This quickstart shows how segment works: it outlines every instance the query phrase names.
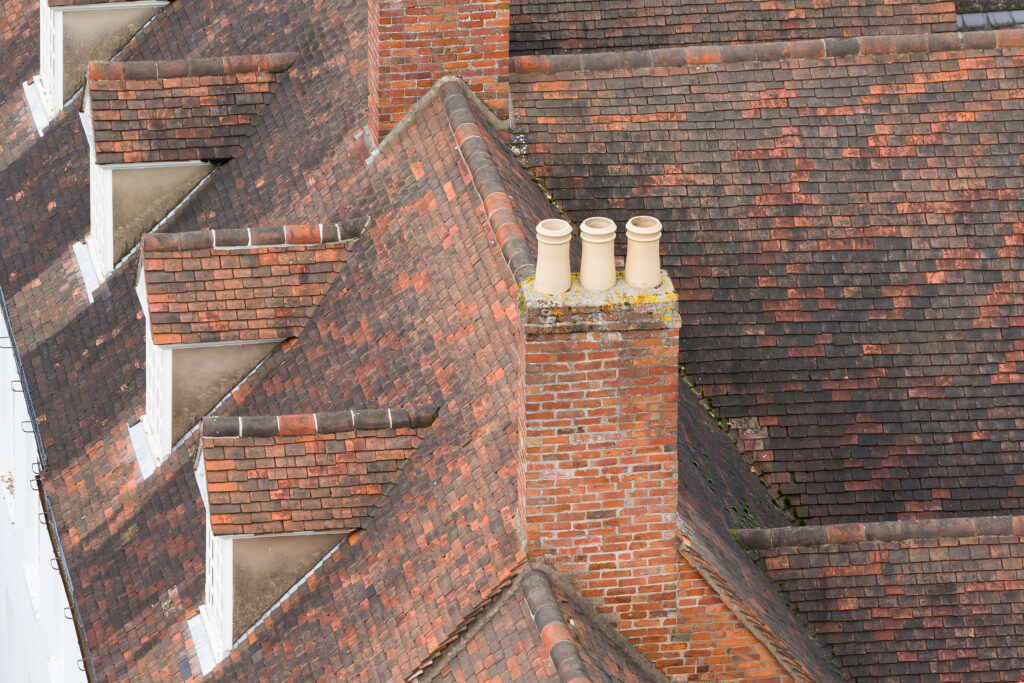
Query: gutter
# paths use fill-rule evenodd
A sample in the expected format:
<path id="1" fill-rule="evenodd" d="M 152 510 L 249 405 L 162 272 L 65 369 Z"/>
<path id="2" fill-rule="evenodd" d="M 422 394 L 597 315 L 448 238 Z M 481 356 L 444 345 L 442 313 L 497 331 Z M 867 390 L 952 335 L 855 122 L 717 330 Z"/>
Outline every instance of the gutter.
<path id="1" fill-rule="evenodd" d="M 39 425 L 20 352 L 14 334 L 5 295 L 0 287 L 0 309 L 11 340 L 19 379 L 23 388 L 23 395 L 35 438 L 38 459 L 32 470 L 36 471 L 35 480 L 40 496 L 44 519 L 58 566 L 59 575 L 64 586 L 82 657 L 79 661 L 89 683 L 96 682 L 95 671 L 85 635 L 84 624 L 75 597 L 66 560 L 55 525 L 52 509 L 41 477 L 47 468 L 47 458 L 39 430 Z"/>

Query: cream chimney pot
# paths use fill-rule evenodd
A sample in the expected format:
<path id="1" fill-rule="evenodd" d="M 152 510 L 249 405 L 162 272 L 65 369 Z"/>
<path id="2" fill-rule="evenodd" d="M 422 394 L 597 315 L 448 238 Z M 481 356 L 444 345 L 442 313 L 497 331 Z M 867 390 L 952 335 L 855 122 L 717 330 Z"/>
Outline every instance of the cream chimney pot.
<path id="1" fill-rule="evenodd" d="M 571 284 L 571 276 L 569 260 L 569 245 L 573 228 L 567 221 L 559 219 L 547 219 L 539 222 L 536 227 L 537 240 L 538 244 L 536 272 L 534 287 L 538 292 L 546 294 L 559 294 L 568 290 Z"/>
<path id="2" fill-rule="evenodd" d="M 582 246 L 580 281 L 583 288 L 592 291 L 603 291 L 612 288 L 616 281 L 614 258 L 614 243 L 616 224 L 610 219 L 603 217 L 591 217 L 584 220 L 580 227 Z"/>
<path id="3" fill-rule="evenodd" d="M 660 239 L 662 232 L 662 223 L 656 218 L 649 216 L 635 216 L 629 220 L 626 226 L 627 242 L 627 250 L 625 270 L 625 280 L 630 286 L 638 288 L 649 288 L 658 286 L 661 281 L 660 256 Z"/>

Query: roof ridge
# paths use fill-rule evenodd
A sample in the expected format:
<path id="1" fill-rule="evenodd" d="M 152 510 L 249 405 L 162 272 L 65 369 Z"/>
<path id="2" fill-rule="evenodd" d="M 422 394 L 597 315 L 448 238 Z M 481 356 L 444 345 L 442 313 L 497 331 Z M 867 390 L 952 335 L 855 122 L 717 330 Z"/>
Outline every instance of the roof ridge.
<path id="1" fill-rule="evenodd" d="M 274 53 L 240 55 L 210 58 L 197 58 L 162 60 L 116 61 L 89 61 L 87 74 L 89 80 L 119 80 L 165 78 L 178 78 L 190 76 L 199 76 L 222 75 L 255 72 L 275 73 L 284 71 L 292 65 L 298 56 L 297 52 L 278 52 Z"/>
<path id="2" fill-rule="evenodd" d="M 618 51 L 549 55 L 526 55 L 513 58 L 513 71 L 521 73 L 552 73 L 572 71 L 590 71 L 739 63 L 747 62 L 813 59 L 876 55 L 987 49 L 999 47 L 1024 47 L 1024 29 L 1012 28 L 999 30 L 941 33 L 887 35 L 797 40 L 747 44 L 725 44 L 655 48 L 633 51 Z"/>
<path id="3" fill-rule="evenodd" d="M 460 153 L 468 166 L 473 185 L 482 199 L 488 222 L 515 279 L 519 283 L 535 274 L 535 264 L 525 237 L 525 232 L 512 209 L 513 203 L 508 193 L 500 171 L 491 158 L 483 139 L 483 134 L 473 110 L 474 105 L 468 94 L 467 87 L 460 79 L 443 82 L 441 87 L 445 110 Z"/>
<path id="4" fill-rule="evenodd" d="M 568 626 L 554 593 L 551 583 L 546 574 L 535 569 L 530 569 L 524 573 L 520 586 L 543 643 L 563 683 L 590 683 L 591 679 L 588 675 L 578 647 Z"/>
<path id="5" fill-rule="evenodd" d="M 293 224 L 271 227 L 210 229 L 172 233 L 151 233 L 144 236 L 143 249 L 146 253 L 212 248 L 254 248 L 272 246 L 297 246 L 335 243 L 357 239 L 364 231 L 364 224 L 357 221 L 348 221 L 341 223 Z"/>
<path id="6" fill-rule="evenodd" d="M 871 541 L 886 542 L 925 539 L 1024 535 L 1024 515 L 1009 516 L 969 517 L 916 520 L 900 520 L 793 527 L 781 527 L 766 529 L 733 529 L 736 539 L 748 550 L 759 550 L 782 547 L 831 545 Z"/>
<path id="7" fill-rule="evenodd" d="M 440 409 L 440 405 L 421 405 L 404 408 L 371 409 L 270 416 L 209 416 L 202 419 L 202 436 L 206 438 L 229 438 L 291 436 L 335 433 L 360 430 L 411 428 L 415 429 L 428 427 L 433 423 Z"/>

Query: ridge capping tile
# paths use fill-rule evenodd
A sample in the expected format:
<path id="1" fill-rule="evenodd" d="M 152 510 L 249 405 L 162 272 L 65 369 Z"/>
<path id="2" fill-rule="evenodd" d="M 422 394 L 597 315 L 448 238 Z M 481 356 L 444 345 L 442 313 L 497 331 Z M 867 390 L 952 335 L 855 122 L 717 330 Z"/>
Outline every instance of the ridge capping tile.
<path id="1" fill-rule="evenodd" d="M 591 680 L 588 675 L 578 647 L 566 622 L 556 598 L 549 578 L 541 571 L 532 569 L 524 573 L 520 586 L 537 629 L 562 682 L 567 683 L 587 683 Z"/>
<path id="2" fill-rule="evenodd" d="M 164 60 L 112 61 L 98 60 L 88 62 L 87 73 L 89 80 L 136 80 L 193 76 L 229 75 L 252 72 L 278 73 L 286 70 L 294 63 L 298 56 L 296 52 L 241 55 L 220 57 Z"/>
<path id="3" fill-rule="evenodd" d="M 535 275 L 535 263 L 525 238 L 524 230 L 509 207 L 513 205 L 497 167 L 491 160 L 489 152 L 482 139 L 483 133 L 470 109 L 470 100 L 464 89 L 468 87 L 460 81 L 447 81 L 441 86 L 445 110 L 458 147 L 469 169 L 473 184 L 481 198 L 487 220 L 517 283 L 521 283 Z"/>
<path id="4" fill-rule="evenodd" d="M 877 542 L 898 542 L 911 540 L 1019 535 L 1024 534 L 1024 515 L 1011 516 L 983 517 L 968 517 L 915 520 L 898 520 L 799 527 L 782 527 L 771 529 L 734 529 L 733 533 L 744 548 L 749 551 L 788 547 L 835 545 L 850 543 Z"/>
<path id="5" fill-rule="evenodd" d="M 512 58 L 513 70 L 520 73 L 559 73 L 657 67 L 678 67 L 730 63 L 851 57 L 856 56 L 938 52 L 1013 47 L 1024 47 L 1024 27 L 982 31 L 906 34 L 795 40 L 748 44 L 730 44 L 678 46 L 642 50 L 518 56 Z"/>
<path id="6" fill-rule="evenodd" d="M 202 419 L 202 438 L 239 438 L 289 436 L 338 433 L 364 429 L 394 429 L 407 428 L 418 429 L 428 427 L 435 421 L 441 405 L 421 405 L 405 408 L 353 410 L 345 411 L 295 414 L 276 416 L 208 416 Z"/>

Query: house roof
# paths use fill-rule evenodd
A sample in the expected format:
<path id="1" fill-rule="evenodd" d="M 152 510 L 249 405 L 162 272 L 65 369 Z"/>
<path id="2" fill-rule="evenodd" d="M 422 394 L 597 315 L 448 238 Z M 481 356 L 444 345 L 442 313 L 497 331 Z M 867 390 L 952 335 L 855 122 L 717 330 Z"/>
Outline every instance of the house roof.
<path id="1" fill-rule="evenodd" d="M 367 410 L 267 417 L 203 418 L 201 448 L 207 487 L 211 527 L 215 535 L 232 534 L 248 535 L 357 530 L 365 527 L 382 504 L 423 437 L 417 431 L 430 425 L 436 412 L 434 406 L 411 409 Z"/>
<path id="2" fill-rule="evenodd" d="M 151 333 L 155 344 L 199 343 L 277 339 L 298 336 L 351 253 L 351 242 L 364 228 L 358 221 L 341 224 L 290 225 L 272 228 L 247 228 L 146 235 L 142 243 L 142 264 Z"/>
<path id="3" fill-rule="evenodd" d="M 1014 503 L 1005 446 L 1018 442 L 1009 416 L 1020 394 L 970 365 L 992 355 L 1014 364 L 1012 328 L 945 324 L 929 310 L 1002 306 L 965 321 L 1017 316 L 1013 302 L 1017 216 L 1012 97 L 1004 96 L 1019 61 L 1019 31 L 935 38 L 811 41 L 790 61 L 794 45 L 519 59 L 514 96 L 526 138 L 496 131 L 461 83 L 440 82 L 378 150 L 365 138 L 366 58 L 364 2 L 261 3 L 197 0 L 162 10 L 106 72 L 126 95 L 132 80 L 159 80 L 170 56 L 190 70 L 199 55 L 298 52 L 270 97 L 242 123 L 212 122 L 194 159 L 230 159 L 148 239 L 143 255 L 242 249 L 238 225 L 366 225 L 294 321 L 283 344 L 218 406 L 205 438 L 193 431 L 148 479 L 140 476 L 127 428 L 145 412 L 145 319 L 132 289 L 141 256 L 130 255 L 89 301 L 70 247 L 89 232 L 87 144 L 73 102 L 38 140 L 17 124 L 18 152 L 0 152 L 9 165 L 0 175 L 0 280 L 46 457 L 44 475 L 86 635 L 89 662 L 100 680 L 200 678 L 200 664 L 187 623 L 204 599 L 204 507 L 191 468 L 197 447 L 247 439 L 243 416 L 341 414 L 355 406 L 439 405 L 439 415 L 372 514 L 245 637 L 209 678 L 389 680 L 424 675 L 552 680 L 562 670 L 600 680 L 652 680 L 639 655 L 586 601 L 548 572 L 540 624 L 522 588 L 531 574 L 513 524 L 517 404 L 518 282 L 531 273 L 535 247 L 529 225 L 559 214 L 509 147 L 522 147 L 569 216 L 601 211 L 666 214 L 666 261 L 683 293 L 684 363 L 729 421 L 747 420 L 740 435 L 805 513 L 827 519 L 920 513 L 888 483 L 879 502 L 867 502 L 865 471 L 923 492 L 934 470 L 942 513 Z M 816 626 L 844 618 L 803 588 L 806 576 L 768 573 L 787 589 L 782 596 L 731 538 L 737 527 L 782 527 L 790 522 L 691 393 L 680 402 L 680 519 L 688 544 L 681 553 L 733 623 L 746 630 L 793 676 L 830 681 L 835 671 L 784 600 L 803 601 Z M 803 116 L 831 116 L 809 92 L 824 63 L 840 73 L 827 102 L 848 101 L 850 123 L 889 137 L 924 136 L 912 145 L 955 150 L 967 188 L 918 167 L 900 197 L 927 191 L 917 212 L 887 213 L 894 197 L 863 202 L 863 213 L 844 213 L 853 189 L 832 188 L 830 172 L 884 184 L 903 143 L 855 144 L 804 121 L 798 137 L 821 141 L 816 150 L 870 150 L 827 158 L 829 168 L 797 169 L 795 137 L 776 117 L 792 97 Z M 948 225 L 899 224 L 907 234 L 872 233 L 870 250 L 851 240 L 882 215 L 973 216 L 973 225 L 995 226 L 1004 242 L 975 244 Z M 894 90 L 934 93 L 948 118 L 921 134 L 904 95 Z M 924 353 L 926 321 L 973 344 L 968 353 Z M 278 431 L 243 444 L 246 451 L 322 443 L 308 432 L 285 434 Z M 138 149 L 126 134 L 111 161 L 166 159 L 176 147 Z M 829 316 L 847 300 L 873 303 L 848 331 Z M 778 186 L 769 164 L 777 160 L 817 188 Z M 868 282 L 845 283 L 837 263 L 867 264 Z M 325 253 L 323 244 L 289 245 L 258 248 L 263 253 Z M 982 440 L 938 439 L 954 425 L 982 428 Z M 871 600 L 862 587 L 832 584 L 837 599 Z M 866 77 L 895 82 L 866 96 L 853 83 Z M 235 68 L 220 60 L 223 79 L 182 88 L 226 87 Z M 974 257 L 1000 262 L 990 270 L 959 268 Z M 880 454 L 876 466 L 849 464 L 861 453 Z M 35 50 L 4 35 L 3 52 Z M 977 99 L 971 117 L 947 103 Z M 920 263 L 909 279 L 899 282 L 900 264 Z M 782 461 L 807 464 L 788 480 Z M 852 645 L 846 672 L 864 665 Z M 212 436 L 233 419 L 238 436 Z M 1009 545 L 985 542 L 992 561 Z M 776 91 L 757 90 L 780 70 Z M 842 359 L 806 351 L 842 349 Z M 819 510 L 830 495 L 844 508 Z M 925 367 L 895 361 L 928 358 Z M 891 360 L 864 368 L 873 355 Z M 952 404 L 967 397 L 966 415 Z"/>
<path id="4" fill-rule="evenodd" d="M 90 101 L 96 163 L 123 163 L 227 160 L 239 153 L 243 139 L 253 132 L 253 121 L 262 106 L 270 100 L 274 86 L 297 57 L 293 52 L 202 59 L 89 63 L 87 87 Z"/>
<path id="5" fill-rule="evenodd" d="M 22 91 L 22 83 L 30 80 L 37 67 L 37 47 L 39 43 L 39 28 L 38 5 L 31 0 L 11 0 L 0 5 L 0 60 L 5 66 L 0 75 L 0 172 L 32 144 L 34 131 L 30 110 Z"/>
<path id="6" fill-rule="evenodd" d="M 756 0 L 740 3 L 705 0 L 670 3 L 648 3 L 592 2 L 588 0 L 525 0 L 511 5 L 511 31 L 510 52 L 514 55 L 578 52 L 603 53 L 636 51 L 657 47 L 735 43 L 762 43 L 813 38 L 903 34 L 926 32 L 953 32 L 957 31 L 956 8 L 953 0 L 896 0 L 882 3 L 842 0 L 826 3 L 796 0 L 782 4 L 768 0 Z"/>
<path id="7" fill-rule="evenodd" d="M 741 541 L 767 569 L 768 576 L 778 584 L 851 675 L 864 682 L 910 678 L 954 677 L 963 680 L 1016 681 L 1024 663 L 1024 651 L 1016 635 L 1024 621 L 1018 608 L 1024 597 L 1024 564 L 1019 551 L 1024 528 L 1024 516 L 975 518 L 911 520 L 737 532 Z"/>
<path id="8" fill-rule="evenodd" d="M 665 267 L 672 273 L 682 304 L 680 361 L 727 421 L 742 427 L 743 447 L 801 517 L 823 523 L 904 517 L 986 514 L 1018 510 L 1024 500 L 1013 457 L 1024 440 L 1016 414 L 1024 404 L 1018 368 L 1021 307 L 1020 188 L 1019 83 L 1024 31 L 1018 30 L 814 40 L 760 45 L 713 46 L 516 58 L 513 91 L 527 159 L 574 221 L 597 212 L 621 221 L 636 213 L 662 216 Z"/>

